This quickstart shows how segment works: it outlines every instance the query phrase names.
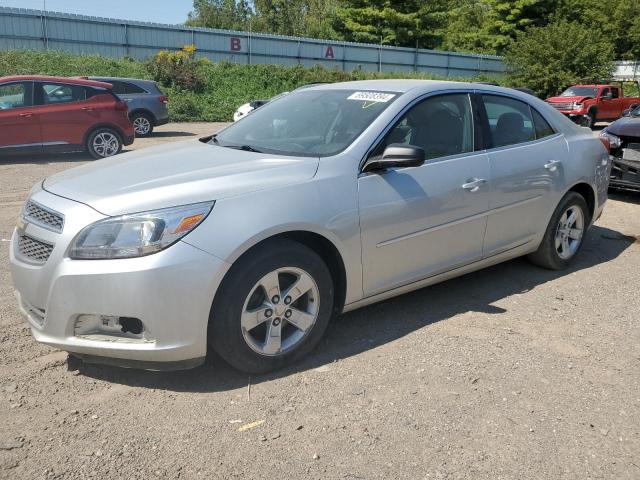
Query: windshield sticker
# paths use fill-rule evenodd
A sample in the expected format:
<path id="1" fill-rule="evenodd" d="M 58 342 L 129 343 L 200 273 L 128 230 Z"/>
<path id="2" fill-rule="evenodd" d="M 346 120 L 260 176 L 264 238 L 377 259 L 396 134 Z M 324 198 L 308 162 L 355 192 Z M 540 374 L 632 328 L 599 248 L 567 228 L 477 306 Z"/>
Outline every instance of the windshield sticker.
<path id="1" fill-rule="evenodd" d="M 397 95 L 393 94 L 380 92 L 366 91 L 362 91 L 360 92 L 356 92 L 349 96 L 348 100 L 364 101 L 363 108 L 368 108 L 373 105 L 377 103 L 386 103 L 393 99 Z"/>

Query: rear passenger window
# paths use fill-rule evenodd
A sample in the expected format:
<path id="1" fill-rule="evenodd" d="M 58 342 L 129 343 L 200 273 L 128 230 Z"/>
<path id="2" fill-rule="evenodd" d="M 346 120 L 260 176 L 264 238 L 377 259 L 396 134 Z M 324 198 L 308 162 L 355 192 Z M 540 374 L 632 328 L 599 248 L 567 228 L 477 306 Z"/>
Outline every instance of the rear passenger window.
<path id="1" fill-rule="evenodd" d="M 372 156 L 382 155 L 384 148 L 392 143 L 408 144 L 423 148 L 427 160 L 435 158 L 459 154 L 474 151 L 473 117 L 469 95 L 465 94 L 451 94 L 428 98 L 410 109 L 400 121 L 392 128 L 383 141 L 376 149 Z"/>
<path id="2" fill-rule="evenodd" d="M 554 129 L 550 125 L 537 111 L 532 108 L 531 110 L 533 117 L 535 127 L 536 137 L 538 139 L 546 137 L 555 134 Z"/>
<path id="3" fill-rule="evenodd" d="M 491 146 L 494 148 L 523 143 L 535 140 L 536 136 L 530 106 L 525 103 L 511 98 L 491 95 L 482 95 L 483 100 L 487 115 L 491 134 Z"/>
<path id="4" fill-rule="evenodd" d="M 42 103 L 46 105 L 51 104 L 67 103 L 85 100 L 86 98 L 86 92 L 84 87 L 77 85 L 55 84 L 41 84 L 42 99 Z"/>
<path id="5" fill-rule="evenodd" d="M 124 91 L 123 93 L 127 94 L 131 94 L 146 93 L 146 91 L 140 87 L 134 84 L 126 82 L 123 82 L 124 87 Z"/>

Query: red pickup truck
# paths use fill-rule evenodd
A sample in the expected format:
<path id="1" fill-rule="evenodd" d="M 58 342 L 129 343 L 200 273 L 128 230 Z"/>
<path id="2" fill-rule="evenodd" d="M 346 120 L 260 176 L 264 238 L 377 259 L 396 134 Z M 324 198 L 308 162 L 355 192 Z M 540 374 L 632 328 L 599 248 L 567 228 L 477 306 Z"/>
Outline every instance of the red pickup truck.
<path id="1" fill-rule="evenodd" d="M 599 121 L 612 121 L 620 118 L 625 110 L 640 105 L 640 97 L 624 97 L 622 87 L 614 85 L 576 85 L 569 88 L 558 96 L 549 98 L 545 100 L 552 106 L 579 124 L 592 128 Z"/>

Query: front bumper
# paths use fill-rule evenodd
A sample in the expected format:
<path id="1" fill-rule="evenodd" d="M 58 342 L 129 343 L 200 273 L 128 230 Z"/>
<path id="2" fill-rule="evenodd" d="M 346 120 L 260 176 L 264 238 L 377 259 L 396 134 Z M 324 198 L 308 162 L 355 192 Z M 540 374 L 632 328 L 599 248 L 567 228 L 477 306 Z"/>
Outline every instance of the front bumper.
<path id="1" fill-rule="evenodd" d="M 103 363 L 162 370 L 196 366 L 203 361 L 207 351 L 207 327 L 211 304 L 216 290 L 228 267 L 225 262 L 184 242 L 180 241 L 163 251 L 145 257 L 113 260 L 72 260 L 64 256 L 70 241 L 83 226 L 103 216 L 87 206 L 41 191 L 31 197 L 42 204 L 65 215 L 64 233 L 57 235 L 31 223 L 14 231 L 10 251 L 11 271 L 21 311 L 25 316 L 37 341 L 75 354 L 90 361 L 103 359 Z M 144 327 L 144 339 L 100 335 L 93 337 L 80 334 L 77 328 L 79 315 L 126 317 L 141 320 Z M 18 250 L 17 237 L 22 234 L 54 244 L 50 257 L 44 264 L 36 265 L 21 256 Z"/>
<path id="2" fill-rule="evenodd" d="M 617 157 L 612 157 L 612 167 L 610 179 L 610 187 L 636 191 L 640 191 L 640 162 L 632 161 Z"/>

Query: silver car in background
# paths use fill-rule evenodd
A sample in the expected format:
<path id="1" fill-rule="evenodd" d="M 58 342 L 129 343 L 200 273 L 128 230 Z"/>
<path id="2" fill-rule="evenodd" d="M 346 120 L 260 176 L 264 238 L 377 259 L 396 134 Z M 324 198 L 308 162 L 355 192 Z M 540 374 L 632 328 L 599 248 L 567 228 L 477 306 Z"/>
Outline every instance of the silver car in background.
<path id="1" fill-rule="evenodd" d="M 113 84 L 112 92 L 128 104 L 129 117 L 133 125 L 137 137 L 145 137 L 151 135 L 155 126 L 163 125 L 169 122 L 168 97 L 164 94 L 155 81 L 129 78 L 111 77 L 98 77 L 92 76 L 87 79 Z"/>
<path id="2" fill-rule="evenodd" d="M 610 169 L 609 155 L 600 141 L 542 101 L 514 90 L 468 83 L 401 80 L 379 80 L 317 86 L 290 93 L 210 137 L 136 151 L 55 174 L 33 187 L 11 240 L 12 274 L 20 305 L 36 339 L 87 360 L 154 369 L 186 368 L 201 364 L 210 346 L 235 368 L 248 372 L 265 372 L 286 366 L 306 355 L 320 341 L 331 316 L 526 254 L 539 266 L 558 270 L 567 267 L 579 251 L 589 226 L 603 213 Z"/>

